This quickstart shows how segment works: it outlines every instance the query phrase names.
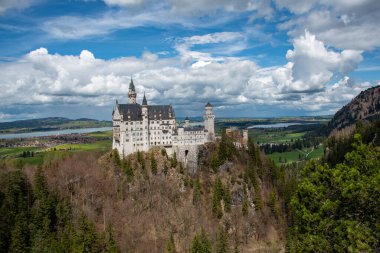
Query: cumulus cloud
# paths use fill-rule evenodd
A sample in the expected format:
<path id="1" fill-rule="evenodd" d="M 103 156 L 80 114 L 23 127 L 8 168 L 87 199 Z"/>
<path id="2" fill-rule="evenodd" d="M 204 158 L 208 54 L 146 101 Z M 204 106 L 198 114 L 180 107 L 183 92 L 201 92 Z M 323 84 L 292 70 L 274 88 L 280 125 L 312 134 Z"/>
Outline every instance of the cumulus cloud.
<path id="1" fill-rule="evenodd" d="M 297 37 L 306 29 L 315 34 L 326 43 L 340 49 L 372 50 L 380 45 L 380 28 L 377 21 L 380 19 L 380 1 L 374 0 L 359 0 L 355 1 L 333 0 L 313 0 L 309 1 L 281 0 L 275 0 L 276 4 L 278 8 L 285 8 L 294 13 L 293 17 L 284 22 L 281 22 L 278 26 L 280 29 L 287 30 L 290 36 Z"/>
<path id="2" fill-rule="evenodd" d="M 276 70 L 274 74 L 274 80 L 283 91 L 300 92 L 320 90 L 324 88 L 326 83 L 330 81 L 335 73 L 339 73 L 341 75 L 345 75 L 355 69 L 359 62 L 363 61 L 362 51 L 352 50 L 345 50 L 340 53 L 327 49 L 322 41 L 317 40 L 316 37 L 306 30 L 305 34 L 294 40 L 293 46 L 294 50 L 288 50 L 286 57 L 290 62 L 286 65 Z"/>
<path id="3" fill-rule="evenodd" d="M 227 114 L 239 107 L 273 106 L 272 108 L 306 111 L 310 113 L 330 113 L 351 99 L 362 89 L 372 85 L 368 83 L 356 84 L 347 76 L 362 59 L 361 52 L 353 50 L 334 51 L 329 49 L 311 33 L 306 32 L 294 41 L 293 49 L 286 54 L 288 61 L 285 65 L 262 68 L 251 60 L 235 57 L 219 56 L 195 51 L 191 47 L 198 44 L 218 43 L 222 44 L 241 39 L 241 33 L 220 33 L 189 37 L 179 40 L 176 48 L 179 52 L 178 56 L 161 58 L 158 54 L 146 52 L 140 57 L 124 57 L 107 60 L 99 59 L 90 51 L 84 50 L 78 55 L 50 54 L 46 48 L 40 48 L 30 52 L 15 62 L 1 63 L 0 73 L 2 77 L 0 84 L 4 92 L 0 93 L 0 107 L 29 105 L 59 106 L 74 104 L 80 106 L 97 106 L 103 108 L 112 108 L 115 99 L 126 103 L 130 76 L 133 74 L 139 100 L 145 91 L 150 104 L 172 103 L 179 111 L 179 115 L 192 111 L 197 113 L 207 100 L 215 104 L 215 110 Z M 339 77 L 340 81 L 332 85 L 333 76 Z M 191 55 L 190 64 L 182 64 Z M 0 112 L 6 116 L 8 112 Z"/>
<path id="4" fill-rule="evenodd" d="M 0 1 L 0 15 L 7 11 L 12 9 L 16 9 L 20 10 L 28 7 L 33 4 L 37 0 L 4 0 Z"/>

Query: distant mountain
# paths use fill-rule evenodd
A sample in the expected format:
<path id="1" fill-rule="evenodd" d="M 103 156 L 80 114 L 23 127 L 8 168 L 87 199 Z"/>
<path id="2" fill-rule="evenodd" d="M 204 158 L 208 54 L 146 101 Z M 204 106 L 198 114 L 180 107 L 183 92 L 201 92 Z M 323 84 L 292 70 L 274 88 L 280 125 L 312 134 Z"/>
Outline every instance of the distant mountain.
<path id="1" fill-rule="evenodd" d="M 334 130 L 341 130 L 346 127 L 353 125 L 356 121 L 361 120 L 371 120 L 380 116 L 380 86 L 376 86 L 363 91 L 357 96 L 353 100 L 338 111 L 331 120 L 328 125 L 330 132 Z"/>
<path id="2" fill-rule="evenodd" d="M 71 119 L 60 117 L 49 117 L 47 118 L 33 119 L 25 120 L 21 120 L 9 122 L 0 122 L 0 133 L 19 132 L 44 131 L 64 129 L 80 128 L 101 127 L 107 127 L 112 126 L 112 121 L 100 121 L 92 119 L 83 118 L 77 119 Z"/>

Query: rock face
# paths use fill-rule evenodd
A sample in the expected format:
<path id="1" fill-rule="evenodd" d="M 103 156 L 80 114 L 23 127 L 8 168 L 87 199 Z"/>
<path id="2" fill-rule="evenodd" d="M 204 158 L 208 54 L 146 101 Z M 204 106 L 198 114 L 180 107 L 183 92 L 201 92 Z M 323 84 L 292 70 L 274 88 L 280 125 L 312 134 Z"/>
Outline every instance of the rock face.
<path id="1" fill-rule="evenodd" d="M 353 100 L 338 111 L 331 120 L 328 125 L 330 132 L 334 130 L 340 130 L 353 124 L 359 120 L 370 120 L 374 118 L 379 117 L 380 113 L 380 86 L 376 86 L 363 91 L 357 96 Z"/>

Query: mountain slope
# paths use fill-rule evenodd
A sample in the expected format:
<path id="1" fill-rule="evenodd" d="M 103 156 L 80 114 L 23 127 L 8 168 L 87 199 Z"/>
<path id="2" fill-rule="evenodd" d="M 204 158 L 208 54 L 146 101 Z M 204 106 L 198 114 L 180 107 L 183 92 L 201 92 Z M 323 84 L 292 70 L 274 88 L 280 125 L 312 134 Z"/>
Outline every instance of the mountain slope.
<path id="1" fill-rule="evenodd" d="M 380 112 L 380 86 L 376 86 L 363 91 L 357 96 L 349 103 L 342 108 L 337 112 L 329 123 L 328 126 L 329 131 L 338 130 L 338 131 L 346 127 L 353 125 L 356 121 L 361 120 L 369 120 L 379 116 Z"/>

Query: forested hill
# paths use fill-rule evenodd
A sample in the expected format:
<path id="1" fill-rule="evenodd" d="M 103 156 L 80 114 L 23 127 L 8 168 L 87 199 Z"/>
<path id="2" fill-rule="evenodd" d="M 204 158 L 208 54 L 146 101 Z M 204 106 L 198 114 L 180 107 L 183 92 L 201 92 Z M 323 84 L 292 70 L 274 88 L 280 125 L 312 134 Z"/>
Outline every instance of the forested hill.
<path id="1" fill-rule="evenodd" d="M 286 224 L 283 201 L 280 196 L 288 189 L 282 186 L 284 179 L 280 170 L 270 161 L 266 159 L 255 144 L 250 139 L 248 150 L 236 148 L 224 133 L 220 141 L 202 146 L 199 169 L 192 175 L 174 156 L 169 158 L 164 149 L 155 148 L 147 152 L 138 152 L 121 160 L 116 150 L 108 153 L 86 152 L 74 154 L 67 153 L 45 160 L 43 167 L 23 166 L 0 160 L 0 252 L 161 252 L 165 253 L 184 252 L 200 253 L 205 252 L 284 252 Z"/>
<path id="2" fill-rule="evenodd" d="M 33 119 L 25 120 L 21 120 L 9 122 L 0 122 L 0 133 L 11 132 L 20 132 L 39 131 L 43 131 L 65 129 L 78 128 L 101 127 L 105 127 L 113 125 L 110 121 L 100 121 L 92 119 L 83 118 L 77 119 L 71 119 L 60 117 L 49 117 L 47 118 Z"/>
<path id="3" fill-rule="evenodd" d="M 340 130 L 346 127 L 354 124 L 357 120 L 372 119 L 379 116 L 380 112 L 380 86 L 376 86 L 363 91 L 357 96 L 353 100 L 338 111 L 331 120 L 328 125 L 329 131 Z"/>

